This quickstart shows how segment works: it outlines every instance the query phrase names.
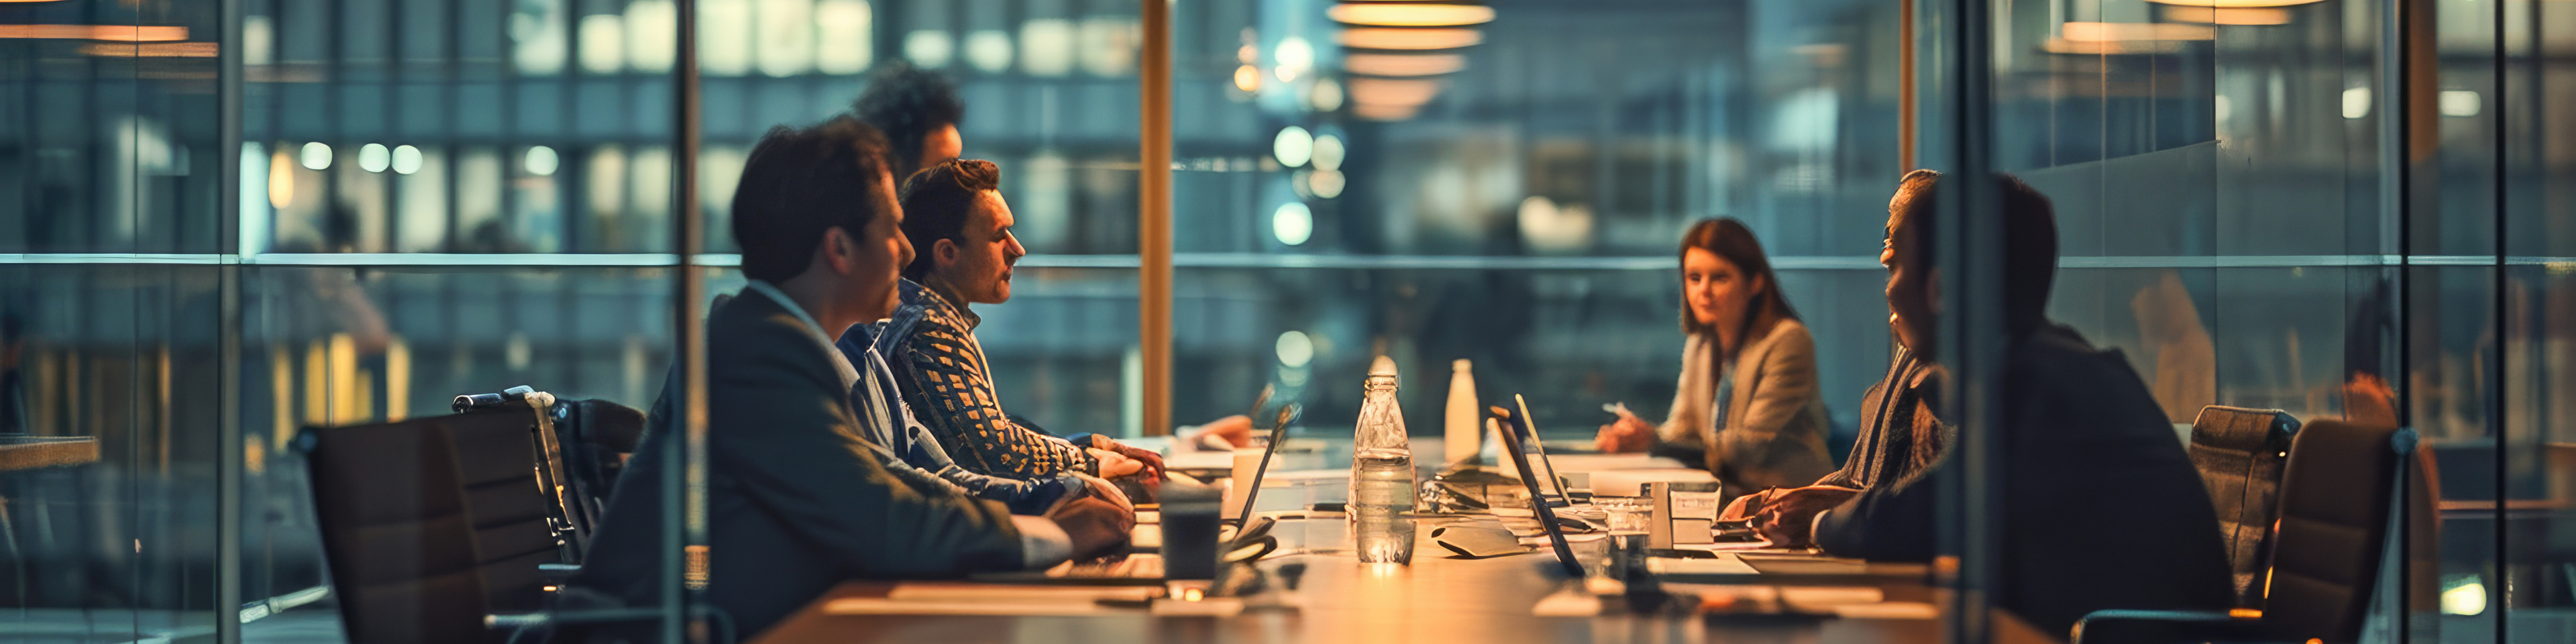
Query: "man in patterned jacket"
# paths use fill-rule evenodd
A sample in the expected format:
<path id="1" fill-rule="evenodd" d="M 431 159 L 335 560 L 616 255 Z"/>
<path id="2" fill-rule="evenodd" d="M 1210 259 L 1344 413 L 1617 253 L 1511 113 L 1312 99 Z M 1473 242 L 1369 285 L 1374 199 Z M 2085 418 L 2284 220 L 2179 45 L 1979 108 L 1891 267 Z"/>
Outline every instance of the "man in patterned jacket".
<path id="1" fill-rule="evenodd" d="M 981 320 L 968 307 L 973 304 L 999 304 L 1010 299 L 1013 264 L 1027 252 L 1010 232 L 1015 220 L 998 190 L 1000 172 L 992 162 L 980 160 L 951 160 L 926 167 L 903 183 L 901 197 L 907 216 L 902 229 L 918 250 L 917 258 L 904 269 L 900 305 L 889 320 L 848 330 L 837 344 L 845 354 L 856 356 L 873 349 L 891 363 L 903 396 L 916 418 L 965 470 L 1011 479 L 1044 480 L 1068 472 L 1104 477 L 1141 476 L 1150 481 L 1161 479 L 1162 461 L 1156 452 L 1126 446 L 1100 434 L 1080 434 L 1064 438 L 1049 435 L 1005 414 L 994 391 L 989 366 L 973 330 Z"/>

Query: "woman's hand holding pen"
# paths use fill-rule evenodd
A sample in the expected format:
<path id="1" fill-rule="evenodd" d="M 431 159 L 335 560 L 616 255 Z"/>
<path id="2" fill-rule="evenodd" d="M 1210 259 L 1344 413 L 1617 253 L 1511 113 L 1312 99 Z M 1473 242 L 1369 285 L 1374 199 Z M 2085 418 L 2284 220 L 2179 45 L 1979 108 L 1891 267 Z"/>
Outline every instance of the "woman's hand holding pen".
<path id="1" fill-rule="evenodd" d="M 1655 427 L 1632 413 L 1622 404 L 1614 403 L 1603 407 L 1607 411 L 1616 414 L 1617 418 L 1611 423 L 1600 426 L 1596 439 L 1596 448 L 1605 453 L 1623 453 L 1644 451 L 1650 447 L 1655 436 Z"/>

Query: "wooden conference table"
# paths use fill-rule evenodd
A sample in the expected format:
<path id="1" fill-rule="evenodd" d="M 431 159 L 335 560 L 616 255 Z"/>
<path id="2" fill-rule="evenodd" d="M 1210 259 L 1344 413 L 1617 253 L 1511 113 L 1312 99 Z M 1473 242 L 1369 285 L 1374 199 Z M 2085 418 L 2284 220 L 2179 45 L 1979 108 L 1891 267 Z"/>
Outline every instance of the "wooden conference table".
<path id="1" fill-rule="evenodd" d="M 1918 615 L 1843 618 L 1761 616 L 1685 617 L 1633 616 L 1609 610 L 1592 617 L 1541 617 L 1532 610 L 1544 600 L 1561 601 L 1566 583 L 1546 576 L 1540 567 L 1554 564 L 1545 552 L 1473 560 L 1453 557 L 1429 540 L 1424 526 L 1411 566 L 1364 565 L 1348 554 L 1285 554 L 1265 558 L 1259 566 L 1269 574 L 1269 591 L 1246 599 L 1242 613 L 1228 617 L 1155 615 L 1139 607 L 1046 615 L 894 614 L 833 608 L 834 601 L 868 602 L 894 594 L 898 584 L 854 581 L 840 586 L 754 640 L 761 644 L 820 642 L 1096 643 L 1445 642 L 1476 644 L 1506 642 L 1700 642 L 1932 644 L 1941 640 L 1939 621 Z M 1888 602 L 1930 602 L 1932 590 L 1920 579 L 1879 575 L 1835 584 L 1875 586 Z M 1301 563 L 1305 569 L 1293 591 L 1281 591 L 1280 566 Z M 1818 584 L 1813 574 L 1781 578 L 1782 585 Z M 1717 588 L 1787 592 L 1771 583 Z M 1294 522 L 1344 521 L 1321 518 L 1283 520 L 1280 530 L 1292 530 Z"/>

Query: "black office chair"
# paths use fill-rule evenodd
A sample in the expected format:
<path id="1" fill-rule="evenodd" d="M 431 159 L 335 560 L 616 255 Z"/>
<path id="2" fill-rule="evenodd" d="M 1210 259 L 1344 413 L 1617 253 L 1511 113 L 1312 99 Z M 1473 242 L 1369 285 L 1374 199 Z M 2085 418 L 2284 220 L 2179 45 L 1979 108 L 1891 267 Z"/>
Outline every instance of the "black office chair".
<path id="1" fill-rule="evenodd" d="M 541 610 L 546 588 L 537 566 L 561 560 L 543 496 L 535 489 L 534 455 L 525 438 L 526 424 L 499 414 L 462 414 L 383 424 L 307 429 L 298 443 L 307 455 L 324 549 L 349 641 L 358 644 L 402 642 L 501 642 L 508 633 L 487 628 L 485 615 Z"/>
<path id="2" fill-rule="evenodd" d="M 633 453 L 643 431 L 646 416 L 638 410 L 604 400 L 562 400 L 527 386 L 517 386 L 499 393 L 459 395 L 451 405 L 457 414 L 496 414 L 520 423 L 518 434 L 481 436 L 480 440 L 523 443 L 535 451 L 534 486 L 547 493 L 548 518 L 567 562 L 580 561 L 629 454 Z M 571 573 L 568 567 L 549 566 L 548 573 L 559 576 Z"/>
<path id="3" fill-rule="evenodd" d="M 2261 608 L 2264 588 L 2259 579 L 2270 558 L 2269 549 L 2278 489 L 2292 436 L 2300 422 L 2281 410 L 2212 406 L 2205 407 L 2194 420 L 2188 452 L 2210 495 L 2216 509 L 2231 568 L 2237 607 Z"/>
<path id="4" fill-rule="evenodd" d="M 2281 485 L 2264 609 L 2221 612 L 2135 610 L 2098 610 L 2076 623 L 2074 644 L 2126 644 L 2144 642 L 2308 641 L 2312 639 L 2334 644 L 2358 641 L 2377 591 L 2403 592 L 2403 585 L 2387 583 L 2387 575 L 2405 575 L 2403 568 L 2383 571 L 2383 563 L 2391 560 L 2397 504 L 2424 505 L 2423 496 L 2404 494 L 2416 441 L 2412 430 L 2361 426 L 2335 420 L 2317 420 L 2300 429 L 2292 440 Z M 2430 513 L 2430 507 L 2414 507 L 2409 512 Z"/>

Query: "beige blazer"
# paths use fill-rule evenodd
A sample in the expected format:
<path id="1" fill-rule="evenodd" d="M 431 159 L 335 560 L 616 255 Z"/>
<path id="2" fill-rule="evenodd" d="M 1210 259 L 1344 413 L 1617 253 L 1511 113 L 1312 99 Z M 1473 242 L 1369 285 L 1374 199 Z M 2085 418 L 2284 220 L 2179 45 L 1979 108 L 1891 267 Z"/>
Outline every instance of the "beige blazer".
<path id="1" fill-rule="evenodd" d="M 1658 435 L 1667 442 L 1704 449 L 1708 459 L 1702 464 L 1728 486 L 1731 492 L 1807 485 L 1835 469 L 1823 441 L 1829 425 L 1819 388 L 1813 337 L 1799 320 L 1782 320 L 1765 335 L 1749 343 L 1728 374 L 1732 381 L 1723 410 L 1715 408 L 1720 387 L 1717 338 L 1709 333 L 1691 334 L 1687 339 L 1675 400 Z"/>

